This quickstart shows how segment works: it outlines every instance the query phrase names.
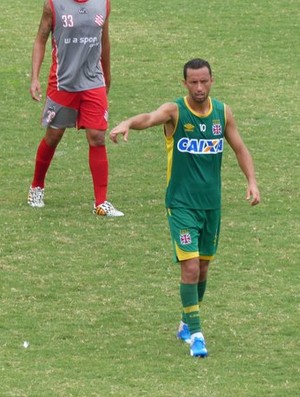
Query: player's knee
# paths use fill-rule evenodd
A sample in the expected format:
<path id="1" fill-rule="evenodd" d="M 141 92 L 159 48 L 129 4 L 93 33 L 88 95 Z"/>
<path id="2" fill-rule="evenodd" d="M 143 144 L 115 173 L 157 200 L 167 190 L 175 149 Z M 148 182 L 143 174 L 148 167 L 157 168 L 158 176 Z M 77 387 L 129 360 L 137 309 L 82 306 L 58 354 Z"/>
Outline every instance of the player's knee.
<path id="1" fill-rule="evenodd" d="M 93 130 L 87 130 L 87 134 L 86 134 L 88 142 L 90 146 L 101 146 L 105 145 L 105 131 Z"/>
<path id="2" fill-rule="evenodd" d="M 200 273 L 199 260 L 195 258 L 193 259 L 187 260 L 181 262 L 181 278 L 183 283 L 189 284 L 193 284 L 198 283 Z"/>
<path id="3" fill-rule="evenodd" d="M 55 148 L 59 143 L 62 138 L 64 131 L 65 130 L 60 130 L 48 129 L 45 136 L 45 140 L 48 145 L 53 148 Z"/>

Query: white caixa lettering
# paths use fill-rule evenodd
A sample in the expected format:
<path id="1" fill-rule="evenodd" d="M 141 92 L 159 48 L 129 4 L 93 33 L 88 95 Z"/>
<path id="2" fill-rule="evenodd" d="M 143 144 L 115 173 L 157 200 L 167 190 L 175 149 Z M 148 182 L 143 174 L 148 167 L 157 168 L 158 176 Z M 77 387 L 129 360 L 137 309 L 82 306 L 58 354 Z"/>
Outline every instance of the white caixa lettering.
<path id="1" fill-rule="evenodd" d="M 219 139 L 199 139 L 201 140 L 196 139 L 182 138 L 178 141 L 177 145 L 177 149 L 181 152 L 186 152 L 192 154 L 217 154 L 223 152 L 223 138 Z"/>

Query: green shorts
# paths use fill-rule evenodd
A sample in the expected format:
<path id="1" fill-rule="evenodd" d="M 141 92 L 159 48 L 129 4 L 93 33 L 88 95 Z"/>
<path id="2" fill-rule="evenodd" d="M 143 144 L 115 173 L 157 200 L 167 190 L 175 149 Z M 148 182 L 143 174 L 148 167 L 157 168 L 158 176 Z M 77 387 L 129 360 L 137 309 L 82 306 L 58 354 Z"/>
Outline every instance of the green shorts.
<path id="1" fill-rule="evenodd" d="M 181 208 L 177 209 L 167 209 L 167 213 L 172 241 L 174 250 L 174 261 L 177 262 L 190 259 L 197 257 L 204 259 L 211 260 L 216 252 L 219 238 L 221 215 L 221 210 L 194 210 Z"/>

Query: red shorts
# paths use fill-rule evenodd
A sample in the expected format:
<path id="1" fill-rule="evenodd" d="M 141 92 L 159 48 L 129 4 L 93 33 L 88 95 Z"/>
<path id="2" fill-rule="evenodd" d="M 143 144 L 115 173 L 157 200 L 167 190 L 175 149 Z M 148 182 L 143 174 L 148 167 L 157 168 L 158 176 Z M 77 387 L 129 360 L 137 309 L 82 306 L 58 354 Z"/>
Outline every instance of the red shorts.
<path id="1" fill-rule="evenodd" d="M 47 127 L 60 128 L 77 127 L 77 129 L 86 129 L 107 130 L 108 126 L 108 103 L 106 91 L 106 87 L 102 87 L 90 90 L 75 92 L 58 91 L 50 85 L 47 90 L 47 98 L 42 118 L 42 124 Z"/>

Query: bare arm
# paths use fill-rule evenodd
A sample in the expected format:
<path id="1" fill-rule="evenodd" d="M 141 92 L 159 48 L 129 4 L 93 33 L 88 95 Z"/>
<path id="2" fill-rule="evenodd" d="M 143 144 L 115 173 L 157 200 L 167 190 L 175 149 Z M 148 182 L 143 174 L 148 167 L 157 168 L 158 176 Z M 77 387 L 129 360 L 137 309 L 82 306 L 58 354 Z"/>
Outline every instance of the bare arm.
<path id="1" fill-rule="evenodd" d="M 107 17 L 103 27 L 102 38 L 102 46 L 101 63 L 106 85 L 106 90 L 108 94 L 109 91 L 111 82 L 111 78 L 110 57 L 110 48 L 109 27 L 109 23 L 110 5 L 110 1 L 108 1 L 108 4 Z"/>
<path id="2" fill-rule="evenodd" d="M 252 158 L 237 129 L 235 121 L 232 113 L 230 108 L 226 105 L 226 118 L 227 120 L 225 133 L 225 137 L 235 154 L 239 165 L 242 171 L 246 177 L 248 182 L 247 192 L 246 196 L 247 200 L 250 200 L 251 205 L 257 205 L 260 201 L 260 195 L 256 180 L 255 173 L 254 164 Z"/>
<path id="3" fill-rule="evenodd" d="M 120 133 L 124 136 L 124 140 L 127 141 L 130 128 L 131 129 L 138 130 L 142 130 L 154 126 L 164 124 L 168 127 L 168 130 L 174 130 L 177 118 L 177 105 L 174 103 L 165 103 L 153 112 L 140 114 L 123 121 L 113 129 L 110 133 L 110 138 L 113 142 L 117 143 L 117 138 Z"/>
<path id="4" fill-rule="evenodd" d="M 52 11 L 48 0 L 45 1 L 41 19 L 37 35 L 34 43 L 32 57 L 32 70 L 30 92 L 31 95 L 34 100 L 40 101 L 42 95 L 39 77 L 41 66 L 44 58 L 46 46 L 47 41 L 52 28 Z"/>

